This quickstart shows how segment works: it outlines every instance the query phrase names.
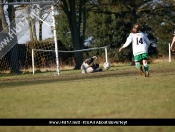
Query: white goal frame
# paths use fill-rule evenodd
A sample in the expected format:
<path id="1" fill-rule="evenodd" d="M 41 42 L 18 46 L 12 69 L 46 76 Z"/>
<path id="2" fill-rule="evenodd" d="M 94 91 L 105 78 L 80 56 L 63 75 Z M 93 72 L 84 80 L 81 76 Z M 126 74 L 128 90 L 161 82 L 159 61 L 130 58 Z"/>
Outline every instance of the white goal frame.
<path id="1" fill-rule="evenodd" d="M 77 50 L 69 51 L 59 50 L 55 53 L 60 52 L 70 53 L 71 51 L 71 53 L 74 52 L 80 52 L 92 50 L 103 49 L 105 49 L 105 62 L 108 62 L 107 47 L 108 46 L 103 46 L 105 47 L 98 47 L 85 49 Z M 50 50 L 36 49 L 32 49 L 32 66 L 33 74 L 35 74 L 35 69 L 34 56 L 34 52 L 37 51 L 50 52 L 54 52 L 54 50 Z M 57 73 L 56 74 L 60 75 L 60 69 L 59 62 L 55 64 L 57 64 Z"/>

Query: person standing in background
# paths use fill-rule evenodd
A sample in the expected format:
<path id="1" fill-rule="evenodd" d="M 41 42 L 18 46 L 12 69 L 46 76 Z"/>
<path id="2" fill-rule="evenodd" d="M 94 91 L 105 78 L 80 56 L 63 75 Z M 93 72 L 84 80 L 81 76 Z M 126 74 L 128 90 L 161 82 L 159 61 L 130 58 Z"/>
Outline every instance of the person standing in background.
<path id="1" fill-rule="evenodd" d="M 170 47 L 172 51 L 174 51 L 173 46 L 175 42 L 175 30 L 174 32 L 173 36 L 174 34 L 171 45 Z"/>

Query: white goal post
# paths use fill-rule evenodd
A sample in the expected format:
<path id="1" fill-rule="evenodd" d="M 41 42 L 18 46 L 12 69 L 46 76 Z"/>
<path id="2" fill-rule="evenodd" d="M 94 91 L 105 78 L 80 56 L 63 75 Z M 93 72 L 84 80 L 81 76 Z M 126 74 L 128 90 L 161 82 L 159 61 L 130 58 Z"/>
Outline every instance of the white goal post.
<path id="1" fill-rule="evenodd" d="M 105 62 L 108 62 L 107 47 L 108 46 L 103 46 L 105 47 L 98 47 L 85 49 L 77 50 L 70 51 L 58 50 L 58 52 L 63 52 L 67 53 L 78 52 L 88 51 L 92 50 L 105 49 Z M 35 74 L 35 64 L 34 60 L 35 60 L 34 56 L 34 52 L 36 51 L 47 52 L 56 52 L 54 50 L 50 50 L 36 49 L 32 49 L 32 66 L 33 74 Z M 55 74 L 60 75 L 60 69 L 59 62 L 56 63 L 57 67 L 56 71 L 57 73 Z"/>

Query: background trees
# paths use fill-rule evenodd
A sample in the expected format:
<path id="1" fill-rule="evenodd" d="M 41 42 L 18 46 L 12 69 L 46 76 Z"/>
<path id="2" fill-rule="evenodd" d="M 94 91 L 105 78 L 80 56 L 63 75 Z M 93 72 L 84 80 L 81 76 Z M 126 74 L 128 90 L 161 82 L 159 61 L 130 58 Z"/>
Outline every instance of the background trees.
<path id="1" fill-rule="evenodd" d="M 153 43 L 157 44 L 157 47 L 159 54 L 168 54 L 168 44 L 171 40 L 175 25 L 175 21 L 174 17 L 175 13 L 175 7 L 174 9 L 175 1 L 173 0 L 161 0 L 157 1 L 153 0 L 134 0 L 130 1 L 126 0 L 59 0 L 56 6 L 56 9 L 58 13 L 56 17 L 57 31 L 58 40 L 60 40 L 68 49 L 73 50 L 77 50 L 87 48 L 84 44 L 85 40 L 91 38 L 89 42 L 90 47 L 97 47 L 109 45 L 108 46 L 109 59 L 110 57 L 112 61 L 123 61 L 132 59 L 132 52 L 129 47 L 124 53 L 118 53 L 118 49 L 125 41 L 134 23 L 138 22 L 143 25 L 142 31 L 146 33 Z M 37 38 L 36 33 L 35 23 L 38 19 L 31 19 L 29 15 L 28 20 L 31 27 L 30 30 L 30 35 L 31 41 L 42 40 L 42 23 L 43 22 L 39 21 L 39 38 Z M 2 30 L 7 24 L 5 17 L 5 12 L 3 12 L 3 6 L 0 6 L 0 29 Z M 83 60 L 83 52 L 78 52 L 74 54 L 76 64 L 75 67 L 76 69 L 80 67 Z M 8 6 L 8 13 L 10 21 L 14 18 L 14 14 L 13 10 L 14 6 Z M 17 54 L 18 50 L 12 50 L 8 53 L 13 61 L 14 54 Z M 102 52 L 97 51 L 92 53 L 100 56 Z M 18 71 L 18 67 L 11 64 L 14 70 L 14 71 Z M 30 6 L 25 10 L 29 14 L 30 12 Z M 40 12 L 40 16 L 42 16 L 44 12 Z M 13 2 L 13 0 L 8 0 L 8 2 Z M 153 50 L 151 51 L 154 53 L 157 51 Z M 26 0 L 29 2 L 33 0 Z M 1 0 L 0 2 L 6 2 Z M 13 55 L 10 55 L 12 51 Z"/>
<path id="2" fill-rule="evenodd" d="M 63 34 L 68 34 L 70 33 L 72 44 L 71 42 L 71 47 L 75 50 L 83 49 L 84 47 L 84 43 L 86 28 L 86 24 L 88 8 L 89 5 L 88 4 L 92 1 L 86 0 L 60 0 L 60 2 L 58 6 L 58 9 L 60 9 L 65 13 L 68 24 L 69 29 L 70 30 L 66 33 Z M 76 52 L 74 53 L 75 59 L 76 64 L 75 69 L 79 69 L 83 61 L 83 53 L 81 52 Z M 62 13 L 61 10 L 60 13 Z M 65 26 L 62 27 L 65 28 Z"/>
<path id="3" fill-rule="evenodd" d="M 126 0 L 92 0 L 94 1 L 87 0 L 85 5 L 86 7 L 86 22 L 85 20 L 86 31 L 84 35 L 85 39 L 92 36 L 91 47 L 96 47 L 100 46 L 109 45 L 109 48 L 111 56 L 115 57 L 116 61 L 123 61 L 128 58 L 131 60 L 132 53 L 130 49 L 123 54 L 127 55 L 122 59 L 120 54 L 118 53 L 117 48 L 121 46 L 124 43 L 127 36 L 131 29 L 133 24 L 137 22 L 141 23 L 143 27 L 142 31 L 145 32 L 154 44 L 157 44 L 157 48 L 160 54 L 168 54 L 168 44 L 172 38 L 172 34 L 174 30 L 174 18 L 173 20 L 175 10 L 174 5 L 174 0 L 161 0 L 157 1 L 151 0 L 134 0 L 130 1 Z M 65 34 L 67 35 L 72 32 L 70 30 L 66 24 L 66 19 L 67 19 L 69 23 L 75 23 L 66 18 L 64 20 L 58 20 L 58 26 L 62 32 L 63 27 L 67 29 Z M 76 25 L 80 25 L 85 22 L 83 20 L 81 24 L 79 20 Z M 70 39 L 71 40 L 69 36 L 67 40 L 71 47 Z M 76 13 L 78 14 L 78 8 L 74 8 Z M 59 21 L 65 21 L 63 26 Z M 81 1 L 76 1 L 76 4 L 83 2 Z M 153 53 L 158 51 L 156 50 L 152 50 Z M 59 32 L 58 35 L 63 36 Z M 61 15 L 63 13 L 60 13 L 60 17 Z"/>

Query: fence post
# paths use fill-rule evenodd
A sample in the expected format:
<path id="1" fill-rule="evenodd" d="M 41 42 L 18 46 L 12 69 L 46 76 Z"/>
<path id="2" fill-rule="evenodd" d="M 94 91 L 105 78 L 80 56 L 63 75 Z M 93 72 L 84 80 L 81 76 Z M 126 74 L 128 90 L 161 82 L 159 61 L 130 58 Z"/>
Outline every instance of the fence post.
<path id="1" fill-rule="evenodd" d="M 169 45 L 169 62 L 171 62 L 171 51 L 170 42 Z"/>
<path id="2" fill-rule="evenodd" d="M 105 56 L 106 64 L 108 62 L 107 51 L 107 45 L 105 48 Z"/>
<path id="3" fill-rule="evenodd" d="M 32 49 L 32 63 L 33 75 L 35 73 L 34 64 L 34 49 Z"/>

